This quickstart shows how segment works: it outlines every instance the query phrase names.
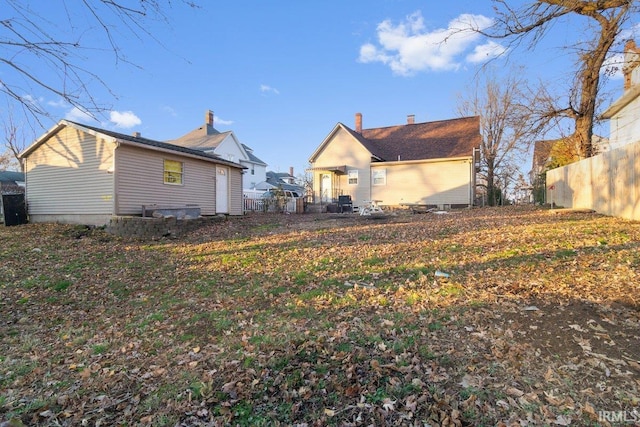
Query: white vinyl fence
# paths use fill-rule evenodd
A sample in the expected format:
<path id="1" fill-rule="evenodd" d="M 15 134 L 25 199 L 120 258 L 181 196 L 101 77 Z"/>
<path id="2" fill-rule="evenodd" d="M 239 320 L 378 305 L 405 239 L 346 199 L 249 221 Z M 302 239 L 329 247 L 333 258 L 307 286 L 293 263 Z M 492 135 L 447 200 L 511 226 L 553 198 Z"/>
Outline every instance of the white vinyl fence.
<path id="1" fill-rule="evenodd" d="M 303 198 L 299 197 L 267 198 L 251 194 L 244 193 L 244 212 L 276 212 L 299 213 L 303 213 Z"/>
<path id="2" fill-rule="evenodd" d="M 547 187 L 547 202 L 566 208 L 581 208 L 592 209 L 601 214 L 635 220 L 640 220 L 640 142 L 636 142 L 566 166 L 548 171 L 546 179 Z"/>

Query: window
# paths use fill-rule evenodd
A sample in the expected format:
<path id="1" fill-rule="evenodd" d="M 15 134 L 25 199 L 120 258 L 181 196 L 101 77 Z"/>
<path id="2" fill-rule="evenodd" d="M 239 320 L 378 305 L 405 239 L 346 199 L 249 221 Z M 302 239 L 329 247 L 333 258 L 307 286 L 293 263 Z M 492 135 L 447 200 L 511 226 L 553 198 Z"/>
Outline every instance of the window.
<path id="1" fill-rule="evenodd" d="M 348 184 L 353 185 L 357 185 L 358 183 L 358 170 L 349 170 L 348 173 Z"/>
<path id="2" fill-rule="evenodd" d="M 386 185 L 386 169 L 381 169 L 377 170 L 373 170 L 372 173 L 373 185 Z"/>
<path id="3" fill-rule="evenodd" d="M 178 161 L 170 160 L 164 160 L 164 183 L 166 184 L 183 185 L 183 163 Z"/>

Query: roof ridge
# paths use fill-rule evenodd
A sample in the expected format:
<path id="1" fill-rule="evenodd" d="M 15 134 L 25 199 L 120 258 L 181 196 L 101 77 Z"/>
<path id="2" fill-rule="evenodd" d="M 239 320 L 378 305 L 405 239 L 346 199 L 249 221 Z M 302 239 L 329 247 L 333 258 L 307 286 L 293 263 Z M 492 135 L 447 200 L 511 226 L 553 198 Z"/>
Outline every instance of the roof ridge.
<path id="1" fill-rule="evenodd" d="M 449 119 L 444 119 L 431 121 L 411 123 L 406 123 L 395 125 L 385 126 L 381 127 L 363 128 L 362 131 L 378 129 L 384 129 L 401 127 L 408 126 L 433 125 L 432 124 L 443 122 L 448 122 L 460 120 L 465 120 L 476 119 L 481 116 L 473 115 L 475 116 L 467 116 Z"/>
<path id="2" fill-rule="evenodd" d="M 220 161 L 224 163 L 235 163 L 224 159 L 215 153 L 206 152 L 202 150 L 186 147 L 168 142 L 138 136 L 130 135 L 97 127 L 95 126 L 82 124 L 74 121 L 66 120 L 66 122 L 82 127 L 86 128 L 95 132 L 100 133 L 118 139 L 140 144 L 147 145 L 153 147 L 166 149 L 180 153 L 188 154 Z"/>

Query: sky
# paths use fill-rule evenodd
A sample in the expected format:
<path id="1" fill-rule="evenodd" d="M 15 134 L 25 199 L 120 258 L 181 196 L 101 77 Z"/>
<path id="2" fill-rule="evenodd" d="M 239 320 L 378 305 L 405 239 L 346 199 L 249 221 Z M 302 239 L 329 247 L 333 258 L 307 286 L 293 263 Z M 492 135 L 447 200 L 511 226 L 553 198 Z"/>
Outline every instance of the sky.
<path id="1" fill-rule="evenodd" d="M 491 0 L 458 0 L 446 2 L 430 0 L 273 0 L 195 1 L 201 6 L 195 9 L 175 0 L 161 11 L 163 16 L 153 15 L 127 25 L 104 18 L 121 56 L 117 58 L 98 23 L 77 0 L 0 0 L 0 3 L 20 4 L 22 10 L 44 19 L 54 37 L 80 41 L 82 48 L 72 59 L 91 74 L 83 79 L 95 100 L 106 108 L 95 120 L 52 94 L 27 82 L 20 85 L 21 96 L 47 110 L 51 117 L 42 120 L 41 134 L 61 119 L 68 119 L 128 134 L 139 132 L 145 137 L 162 141 L 174 139 L 204 124 L 206 110 L 214 111 L 216 130 L 233 132 L 240 142 L 254 149 L 254 154 L 268 164 L 267 170 L 286 172 L 293 166 L 295 176 L 307 169 L 309 158 L 338 122 L 354 128 L 354 114 L 362 112 L 364 129 L 405 124 L 408 115 L 415 115 L 416 123 L 457 118 L 459 97 L 469 93 L 481 67 L 491 60 L 491 68 L 500 73 L 520 67 L 530 80 L 543 81 L 551 87 L 566 85 L 575 69 L 575 52 L 569 47 L 583 36 L 584 22 L 568 20 L 555 26 L 533 50 L 524 45 L 509 49 L 504 42 L 487 39 L 476 33 L 455 31 L 467 22 L 485 29 L 495 18 Z M 43 73 L 48 82 L 60 81 L 61 73 L 18 52 L 13 57 L 34 72 Z M 611 101 L 622 92 L 622 80 L 616 74 L 610 79 Z M 12 71 L 0 66 L 0 79 L 10 80 Z M 0 5 L 0 21 L 15 11 Z"/>

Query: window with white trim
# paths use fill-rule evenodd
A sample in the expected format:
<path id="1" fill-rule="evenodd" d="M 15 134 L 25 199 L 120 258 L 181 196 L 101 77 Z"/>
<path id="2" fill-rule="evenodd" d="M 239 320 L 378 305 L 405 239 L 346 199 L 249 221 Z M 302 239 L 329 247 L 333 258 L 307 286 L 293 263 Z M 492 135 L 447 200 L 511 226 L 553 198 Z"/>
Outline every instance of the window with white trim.
<path id="1" fill-rule="evenodd" d="M 174 185 L 183 185 L 183 163 L 178 161 L 172 160 L 164 160 L 164 183 Z"/>
<path id="2" fill-rule="evenodd" d="M 386 185 L 386 169 L 376 169 L 372 170 L 372 181 L 373 185 Z"/>
<path id="3" fill-rule="evenodd" d="M 348 184 L 351 185 L 357 185 L 358 183 L 358 170 L 348 170 Z"/>

